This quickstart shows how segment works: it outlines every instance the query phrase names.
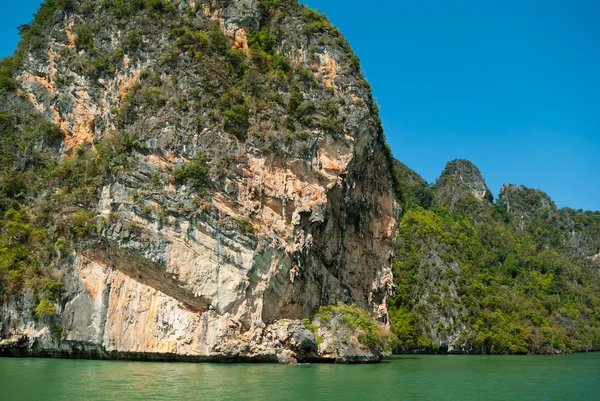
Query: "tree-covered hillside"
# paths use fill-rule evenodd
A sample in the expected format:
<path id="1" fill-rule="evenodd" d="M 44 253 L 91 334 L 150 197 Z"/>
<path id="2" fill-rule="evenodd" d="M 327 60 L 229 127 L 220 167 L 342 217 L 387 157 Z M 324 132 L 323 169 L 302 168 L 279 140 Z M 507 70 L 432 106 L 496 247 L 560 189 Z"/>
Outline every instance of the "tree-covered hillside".
<path id="1" fill-rule="evenodd" d="M 399 352 L 455 352 L 478 353 L 558 353 L 600 349 L 600 212 L 588 212 L 557 208 L 550 198 L 540 191 L 520 186 L 505 185 L 495 203 L 477 168 L 468 161 L 458 160 L 449 163 L 436 184 L 429 186 L 415 173 L 398 161 L 396 173 L 403 189 L 406 212 L 400 226 L 394 268 L 396 295 L 389 304 L 393 329 L 399 339 Z"/>

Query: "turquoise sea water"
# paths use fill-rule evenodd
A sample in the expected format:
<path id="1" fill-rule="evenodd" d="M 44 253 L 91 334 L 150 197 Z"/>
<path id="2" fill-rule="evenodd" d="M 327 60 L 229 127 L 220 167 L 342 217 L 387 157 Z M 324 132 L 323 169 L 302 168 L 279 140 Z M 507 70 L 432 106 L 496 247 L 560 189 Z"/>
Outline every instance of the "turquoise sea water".
<path id="1" fill-rule="evenodd" d="M 521 400 L 578 400 L 589 401 L 600 400 L 600 353 L 559 356 L 395 356 L 380 365 L 305 365 L 293 366 L 237 364 L 233 365 L 96 361 L 41 359 L 14 359 L 0 358 L 0 400 L 258 400 Z"/>

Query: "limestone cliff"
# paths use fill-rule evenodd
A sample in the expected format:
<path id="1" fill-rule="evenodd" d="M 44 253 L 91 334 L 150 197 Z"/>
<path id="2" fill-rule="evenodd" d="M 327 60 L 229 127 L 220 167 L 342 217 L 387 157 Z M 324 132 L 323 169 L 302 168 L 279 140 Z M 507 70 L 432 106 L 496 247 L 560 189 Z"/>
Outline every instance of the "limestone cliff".
<path id="1" fill-rule="evenodd" d="M 368 83 L 361 76 L 358 61 L 339 31 L 322 16 L 292 1 L 221 0 L 91 1 L 46 1 L 32 24 L 21 28 L 23 38 L 2 101 L 2 112 L 13 115 L 19 103 L 39 120 L 54 122 L 63 133 L 53 147 L 38 143 L 48 153 L 48 178 L 20 204 L 49 233 L 58 256 L 49 256 L 46 274 L 63 285 L 53 297 L 40 295 L 49 284 L 23 285 L 5 295 L 0 332 L 5 341 L 4 352 L 99 357 L 276 360 L 280 355 L 306 361 L 321 358 L 314 335 L 299 319 L 311 317 L 320 306 L 339 303 L 354 304 L 366 310 L 383 325 L 387 324 L 386 300 L 392 289 L 391 258 L 398 214 L 389 155 Z M 34 313 L 41 300 L 53 303 L 54 313 Z M 3 129 L 23 132 L 23 122 Z"/>

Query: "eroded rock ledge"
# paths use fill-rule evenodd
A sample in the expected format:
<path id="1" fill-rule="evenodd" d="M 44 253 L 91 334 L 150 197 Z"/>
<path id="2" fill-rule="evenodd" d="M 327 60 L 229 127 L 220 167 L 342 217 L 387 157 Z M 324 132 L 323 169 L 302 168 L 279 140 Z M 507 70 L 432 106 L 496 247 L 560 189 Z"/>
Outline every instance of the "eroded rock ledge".
<path id="1" fill-rule="evenodd" d="M 63 337 L 62 333 L 54 331 L 56 326 L 50 325 L 37 330 L 33 321 L 28 322 L 30 329 L 28 333 L 5 339 L 0 342 L 0 357 L 43 357 L 73 359 L 120 360 L 174 362 L 204 362 L 237 363 L 241 362 L 295 364 L 300 363 L 378 363 L 389 353 L 390 347 L 383 343 L 390 337 L 385 337 L 385 329 L 369 318 L 367 313 L 356 307 L 339 306 L 319 313 L 314 321 L 282 320 L 253 333 L 226 339 L 212 343 L 210 352 L 199 354 L 187 349 L 174 349 L 161 352 L 131 351 L 115 348 L 109 349 L 93 342 L 70 340 Z M 362 328 L 366 324 L 370 325 L 376 332 Z M 358 316 L 363 320 L 351 320 Z M 5 324 L 13 324 L 9 319 Z"/>

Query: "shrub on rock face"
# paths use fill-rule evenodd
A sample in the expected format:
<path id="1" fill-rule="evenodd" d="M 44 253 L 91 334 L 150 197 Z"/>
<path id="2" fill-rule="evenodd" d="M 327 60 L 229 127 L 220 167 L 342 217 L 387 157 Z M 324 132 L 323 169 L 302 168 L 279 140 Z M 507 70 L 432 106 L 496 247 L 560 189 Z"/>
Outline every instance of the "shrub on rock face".
<path id="1" fill-rule="evenodd" d="M 93 33 L 89 27 L 84 25 L 78 25 L 73 28 L 73 32 L 75 35 L 75 43 L 77 50 L 93 50 Z"/>
<path id="2" fill-rule="evenodd" d="M 203 154 L 199 154 L 185 164 L 176 167 L 173 171 L 173 178 L 175 182 L 180 185 L 187 183 L 197 187 L 205 186 L 210 169 Z"/>
<path id="3" fill-rule="evenodd" d="M 269 54 L 274 54 L 276 42 L 276 39 L 268 32 L 264 30 L 259 31 L 251 33 L 248 38 L 249 47 L 255 49 L 259 49 Z"/>
<path id="4" fill-rule="evenodd" d="M 62 282 L 54 280 L 48 280 L 42 287 L 42 291 L 45 298 L 53 301 L 57 301 L 64 292 L 64 285 Z"/>
<path id="5" fill-rule="evenodd" d="M 85 238 L 89 237 L 96 228 L 94 221 L 94 215 L 91 213 L 86 211 L 78 210 L 73 213 L 70 218 L 70 224 L 71 222 L 70 230 L 71 234 L 78 238 Z"/>
<path id="6" fill-rule="evenodd" d="M 249 111 L 247 105 L 241 104 L 243 105 L 234 105 L 228 110 L 223 113 L 224 121 L 224 127 L 227 132 L 235 136 L 241 140 L 245 139 L 249 126 Z"/>
<path id="7" fill-rule="evenodd" d="M 59 340 L 62 338 L 64 331 L 63 327 L 59 324 L 58 324 L 55 323 L 50 325 L 50 330 L 55 338 L 58 340 Z"/>
<path id="8" fill-rule="evenodd" d="M 39 303 L 35 308 L 35 313 L 36 317 L 41 318 L 52 316 L 56 314 L 56 310 L 55 306 L 53 302 L 47 299 L 42 299 Z"/>
<path id="9" fill-rule="evenodd" d="M 166 104 L 166 100 L 162 94 L 161 90 L 157 87 L 153 87 L 146 90 L 142 93 L 142 101 L 147 104 L 151 107 L 161 107 Z"/>

